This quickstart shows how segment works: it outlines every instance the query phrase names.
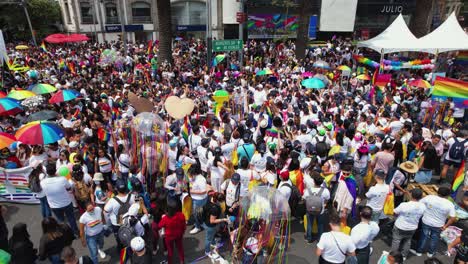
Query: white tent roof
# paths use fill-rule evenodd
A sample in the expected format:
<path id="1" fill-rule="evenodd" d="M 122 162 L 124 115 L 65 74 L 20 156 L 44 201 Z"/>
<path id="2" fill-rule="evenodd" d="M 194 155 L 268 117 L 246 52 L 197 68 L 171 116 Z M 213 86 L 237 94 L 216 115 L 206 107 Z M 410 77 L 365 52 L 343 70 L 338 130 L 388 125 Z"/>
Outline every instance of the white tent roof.
<path id="1" fill-rule="evenodd" d="M 418 39 L 420 49 L 417 51 L 423 51 L 433 53 L 440 52 L 438 53 L 444 52 L 460 50 L 468 50 L 468 36 L 464 30 L 461 27 L 456 18 L 455 13 L 452 13 L 444 22 L 444 23 L 437 28 L 432 32 L 425 36 Z"/>
<path id="2" fill-rule="evenodd" d="M 364 41 L 358 43 L 358 47 L 364 47 L 372 49 L 380 53 L 390 53 L 404 51 L 410 51 L 419 45 L 418 39 L 411 32 L 405 22 L 402 15 L 400 14 L 387 29 L 375 37 L 371 39 Z"/>

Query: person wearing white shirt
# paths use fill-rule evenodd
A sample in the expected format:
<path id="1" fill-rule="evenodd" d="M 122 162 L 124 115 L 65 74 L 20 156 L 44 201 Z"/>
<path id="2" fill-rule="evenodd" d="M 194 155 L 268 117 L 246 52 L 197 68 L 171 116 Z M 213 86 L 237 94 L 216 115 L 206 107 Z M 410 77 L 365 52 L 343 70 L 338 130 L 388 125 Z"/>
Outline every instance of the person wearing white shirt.
<path id="1" fill-rule="evenodd" d="M 285 170 L 285 171 L 280 172 L 280 177 L 281 181 L 278 186 L 278 191 L 284 196 L 286 201 L 289 201 L 289 199 L 292 193 L 292 183 L 290 179 L 289 178 L 289 171 Z"/>
<path id="2" fill-rule="evenodd" d="M 403 203 L 401 203 L 398 207 L 394 209 L 394 212 L 397 216 L 397 218 L 394 225 L 392 237 L 392 251 L 400 251 L 405 259 L 408 255 L 411 244 L 411 240 L 418 227 L 419 221 L 423 215 L 426 209 L 425 205 L 419 202 L 423 194 L 422 190 L 418 188 L 411 190 L 411 201 Z"/>
<path id="3" fill-rule="evenodd" d="M 312 229 L 315 219 L 317 219 L 317 237 L 320 238 L 323 232 L 324 228 L 324 214 L 327 201 L 330 199 L 330 193 L 327 188 L 322 186 L 324 179 L 319 173 L 316 173 L 310 181 L 306 182 L 306 187 L 304 193 L 302 197 L 306 202 L 306 209 L 309 197 L 317 196 L 321 198 L 322 204 L 321 210 L 318 214 L 309 212 L 306 213 L 307 217 L 307 224 L 306 235 L 307 243 L 312 243 Z"/>
<path id="4" fill-rule="evenodd" d="M 192 129 L 192 133 L 188 138 L 188 143 L 191 154 L 192 153 L 195 158 L 199 157 L 198 156 L 196 152 L 197 151 L 197 147 L 201 145 L 201 141 L 202 139 L 199 135 L 200 131 L 200 127 L 198 126 L 194 126 Z"/>
<path id="5" fill-rule="evenodd" d="M 208 188 L 206 178 L 201 175 L 202 172 L 200 168 L 197 164 L 193 164 L 189 169 L 190 181 L 190 192 L 192 199 L 192 212 L 197 212 L 197 209 L 204 206 L 208 200 L 208 194 L 207 196 Z M 195 223 L 194 227 L 190 232 L 190 234 L 196 234 L 202 230 L 202 224 L 195 216 Z"/>
<path id="6" fill-rule="evenodd" d="M 260 176 L 255 170 L 251 169 L 249 169 L 249 162 L 246 157 L 245 157 L 241 159 L 239 163 L 239 167 L 236 171 L 240 176 L 240 181 L 241 185 L 240 190 L 240 197 L 246 197 L 248 194 L 248 188 L 250 181 L 255 180 L 260 180 Z"/>
<path id="7" fill-rule="evenodd" d="M 86 210 L 79 219 L 80 227 L 80 234 L 81 240 L 83 247 L 88 247 L 90 254 L 90 256 L 94 263 L 98 263 L 98 258 L 97 256 L 98 252 L 102 260 L 106 258 L 106 253 L 102 250 L 104 245 L 104 232 L 105 218 L 103 212 L 101 208 L 97 206 L 95 207 L 90 201 L 86 205 Z"/>
<path id="8" fill-rule="evenodd" d="M 440 177 L 440 181 L 445 180 L 448 170 L 452 165 L 456 171 L 461 165 L 463 158 L 467 156 L 466 155 L 468 150 L 468 140 L 464 134 L 461 131 L 456 133 L 455 137 L 453 137 L 447 140 L 446 143 L 448 147 L 448 151 L 447 152 L 443 163 L 444 163 Z M 456 151 L 451 151 L 452 146 L 457 142 L 463 144 L 463 148 L 459 151 L 463 154 L 459 157 L 454 157 L 450 156 Z"/>
<path id="9" fill-rule="evenodd" d="M 382 212 L 387 195 L 389 193 L 390 189 L 389 185 L 385 184 L 384 180 L 386 173 L 382 170 L 379 169 L 374 172 L 374 177 L 377 182 L 375 186 L 372 186 L 366 194 L 367 199 L 367 206 L 373 209 L 372 216 L 372 221 L 377 222 L 378 224 Z"/>
<path id="10" fill-rule="evenodd" d="M 360 211 L 361 222 L 352 228 L 350 236 L 352 240 L 356 247 L 356 255 L 359 263 L 369 263 L 371 243 L 378 234 L 380 229 L 377 223 L 371 220 L 372 216 L 372 209 L 368 206 L 364 206 Z"/>
<path id="11" fill-rule="evenodd" d="M 432 257 L 437 249 L 438 247 L 441 232 L 456 221 L 456 216 L 455 205 L 447 199 L 451 192 L 450 188 L 442 185 L 438 190 L 438 195 L 429 195 L 420 200 L 420 202 L 427 206 L 422 218 L 422 223 L 421 236 L 418 242 L 418 246 L 416 251 L 410 250 L 414 255 L 421 256 L 427 243 L 429 244 L 429 248 L 427 252 L 428 257 Z"/>
<path id="12" fill-rule="evenodd" d="M 350 236 L 343 233 L 340 228 L 341 222 L 339 217 L 335 215 L 331 215 L 329 221 L 330 226 L 331 230 L 330 232 L 323 233 L 317 245 L 316 253 L 319 257 L 319 264 L 338 263 L 345 263 L 346 257 L 349 256 L 356 256 L 355 250 L 356 248 Z"/>
<path id="13" fill-rule="evenodd" d="M 72 202 L 69 192 L 71 189 L 71 185 L 68 180 L 64 177 L 58 176 L 56 174 L 56 168 L 55 164 L 51 163 L 46 166 L 47 178 L 43 179 L 40 183 L 41 187 L 47 198 L 49 206 L 59 222 L 64 222 L 66 216 L 68 222 L 74 233 L 78 235 L 79 233 L 75 218 L 74 213 Z"/>

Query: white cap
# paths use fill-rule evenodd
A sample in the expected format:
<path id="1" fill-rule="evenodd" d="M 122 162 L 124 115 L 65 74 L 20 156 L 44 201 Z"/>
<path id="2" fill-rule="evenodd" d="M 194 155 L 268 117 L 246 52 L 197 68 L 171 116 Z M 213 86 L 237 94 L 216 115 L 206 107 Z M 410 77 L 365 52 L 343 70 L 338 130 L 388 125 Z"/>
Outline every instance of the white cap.
<path id="1" fill-rule="evenodd" d="M 136 237 L 132 239 L 130 243 L 131 248 L 134 252 L 138 252 L 143 250 L 145 246 L 145 241 L 140 237 Z"/>

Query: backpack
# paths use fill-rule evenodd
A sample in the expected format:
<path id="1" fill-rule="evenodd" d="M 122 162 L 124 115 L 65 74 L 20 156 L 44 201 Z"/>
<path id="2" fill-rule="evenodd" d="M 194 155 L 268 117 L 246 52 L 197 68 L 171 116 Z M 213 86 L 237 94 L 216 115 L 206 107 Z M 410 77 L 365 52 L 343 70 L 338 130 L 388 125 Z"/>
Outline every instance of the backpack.
<path id="1" fill-rule="evenodd" d="M 392 182 L 394 174 L 399 170 L 398 167 L 390 167 L 387 173 L 385 180 L 385 184 L 389 185 Z"/>
<path id="2" fill-rule="evenodd" d="M 321 212 L 323 207 L 323 204 L 321 196 L 325 188 L 321 187 L 318 193 L 312 193 L 312 195 L 307 197 L 306 201 L 305 199 L 306 209 L 307 213 L 313 215 L 320 215 Z"/>
<path id="3" fill-rule="evenodd" d="M 29 179 L 28 186 L 31 191 L 31 192 L 36 193 L 40 193 L 42 190 L 42 186 L 41 188 L 40 181 L 38 175 L 31 177 L 30 175 Z"/>
<path id="4" fill-rule="evenodd" d="M 467 140 L 462 141 L 458 141 L 457 137 L 454 137 L 455 142 L 452 145 L 449 150 L 449 158 L 453 160 L 463 160 L 464 156 L 464 145 L 466 141 Z"/>
<path id="5" fill-rule="evenodd" d="M 288 203 L 290 207 L 292 215 L 299 217 L 303 216 L 305 213 L 302 207 L 303 203 L 304 203 L 301 197 L 302 197 L 298 188 L 294 185 L 292 185 L 288 183 L 287 183 L 282 186 L 288 186 L 291 190 L 291 194 L 289 198 Z M 301 205 L 301 206 L 298 205 L 302 204 Z"/>
<path id="6" fill-rule="evenodd" d="M 120 241 L 124 247 L 129 247 L 130 245 L 131 240 L 136 237 L 137 237 L 136 231 L 129 218 L 124 224 L 119 227 L 118 233 L 118 237 Z"/>
<path id="7" fill-rule="evenodd" d="M 116 218 L 118 224 L 122 224 L 122 216 L 127 213 L 131 205 L 130 203 L 131 195 L 132 194 L 128 194 L 126 201 L 124 202 L 117 198 L 117 196 L 116 196 L 112 198 L 120 204 Z"/>
<path id="8" fill-rule="evenodd" d="M 75 193 L 75 198 L 80 201 L 86 201 L 89 199 L 90 195 L 90 190 L 88 186 L 82 181 L 77 181 L 73 179 L 74 185 L 74 190 L 75 188 L 74 195 Z"/>
<path id="9" fill-rule="evenodd" d="M 327 156 L 329 149 L 328 151 L 328 146 L 326 142 L 326 136 L 323 136 L 323 140 L 317 142 L 316 147 L 316 152 L 318 156 L 323 157 Z"/>

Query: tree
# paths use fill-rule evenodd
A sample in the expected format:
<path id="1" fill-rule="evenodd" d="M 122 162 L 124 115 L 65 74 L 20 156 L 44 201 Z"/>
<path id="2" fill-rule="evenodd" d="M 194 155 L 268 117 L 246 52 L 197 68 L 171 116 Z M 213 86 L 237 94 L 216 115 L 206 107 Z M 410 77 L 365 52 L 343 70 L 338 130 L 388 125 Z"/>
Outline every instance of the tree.
<path id="1" fill-rule="evenodd" d="M 296 47 L 295 54 L 298 59 L 305 59 L 305 53 L 309 38 L 308 32 L 309 28 L 309 23 L 311 14 L 312 4 L 313 0 L 301 0 L 300 3 L 299 12 L 298 27 L 297 32 Z"/>
<path id="2" fill-rule="evenodd" d="M 26 2 L 32 25 L 38 40 L 52 33 L 58 31 L 55 25 L 61 21 L 61 14 L 58 2 L 53 0 L 28 0 Z M 11 3 L 12 1 L 7 4 L 0 5 L 0 27 L 11 33 L 10 37 L 19 40 L 27 40 L 31 39 L 29 28 L 23 8 L 19 3 Z"/>
<path id="3" fill-rule="evenodd" d="M 411 19 L 410 28 L 412 32 L 417 38 L 421 37 L 425 35 L 429 32 L 432 18 L 432 14 L 434 5 L 435 5 L 434 0 L 416 0 L 416 6 L 414 15 Z"/>
<path id="4" fill-rule="evenodd" d="M 156 0 L 157 2 L 158 23 L 159 27 L 159 43 L 158 58 L 158 62 L 160 65 L 166 61 L 172 65 L 172 51 L 171 44 L 172 40 L 171 5 L 170 0 Z"/>

